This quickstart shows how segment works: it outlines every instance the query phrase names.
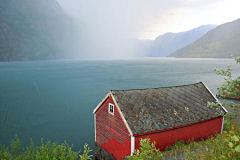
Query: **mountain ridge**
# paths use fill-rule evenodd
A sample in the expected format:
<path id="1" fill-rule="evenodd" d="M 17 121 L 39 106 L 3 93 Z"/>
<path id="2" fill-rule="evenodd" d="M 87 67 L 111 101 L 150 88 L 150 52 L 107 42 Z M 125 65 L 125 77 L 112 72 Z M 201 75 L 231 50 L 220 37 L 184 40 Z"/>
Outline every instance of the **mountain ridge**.
<path id="1" fill-rule="evenodd" d="M 201 58 L 229 58 L 233 57 L 240 56 L 240 19 L 230 22 L 228 22 L 218 26 L 214 29 L 210 31 L 200 38 L 194 42 L 174 52 L 169 56 L 172 57 L 180 57 Z"/>
<path id="2" fill-rule="evenodd" d="M 154 40 L 153 41 L 149 40 L 147 40 L 141 41 L 140 45 L 139 46 L 143 45 L 144 46 L 139 48 L 143 50 L 141 54 L 145 56 L 154 57 L 165 57 L 169 55 L 173 52 L 191 43 L 199 38 L 210 30 L 216 27 L 215 25 L 204 25 L 187 31 L 176 33 L 169 32 L 159 36 Z"/>

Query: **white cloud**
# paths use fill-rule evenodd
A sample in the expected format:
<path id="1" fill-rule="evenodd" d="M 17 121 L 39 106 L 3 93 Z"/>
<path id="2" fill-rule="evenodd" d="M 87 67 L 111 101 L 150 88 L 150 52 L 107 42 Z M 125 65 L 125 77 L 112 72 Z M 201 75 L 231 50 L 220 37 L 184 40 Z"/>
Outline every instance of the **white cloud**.
<path id="1" fill-rule="evenodd" d="M 146 32 L 140 32 L 138 36 L 139 39 L 154 39 L 158 36 L 163 34 L 167 32 L 181 32 L 187 30 L 189 30 L 200 25 L 199 17 L 198 16 L 200 11 L 191 9 L 192 8 L 178 8 L 176 9 L 171 9 L 161 14 L 158 18 L 151 22 L 151 25 L 147 26 L 145 29 Z"/>
<path id="2" fill-rule="evenodd" d="M 158 36 L 163 34 L 167 32 L 179 32 L 189 30 L 198 26 L 203 25 L 210 24 L 214 24 L 218 25 L 224 23 L 240 18 L 240 10 L 239 8 L 240 4 L 239 0 L 218 0 L 209 2 L 205 0 L 201 4 L 199 0 L 177 0 L 180 1 L 185 1 L 198 2 L 197 5 L 192 5 L 187 7 L 181 8 L 178 7 L 164 11 L 156 18 L 148 23 L 149 25 L 145 26 L 142 32 L 138 32 L 138 39 L 154 39 Z"/>
<path id="3" fill-rule="evenodd" d="M 200 1 L 204 1 L 204 0 L 184 0 L 188 2 L 200 2 Z M 206 0 L 205 1 L 206 1 Z"/>
<path id="4" fill-rule="evenodd" d="M 213 18 L 210 20 L 214 21 L 215 24 L 220 24 L 240 18 L 240 11 L 239 7 L 240 5 L 240 1 L 238 0 L 225 0 L 221 2 L 216 4 L 216 5 L 211 7 L 209 13 L 210 11 L 209 16 L 210 16 Z M 212 13 L 211 11 L 212 9 Z"/>

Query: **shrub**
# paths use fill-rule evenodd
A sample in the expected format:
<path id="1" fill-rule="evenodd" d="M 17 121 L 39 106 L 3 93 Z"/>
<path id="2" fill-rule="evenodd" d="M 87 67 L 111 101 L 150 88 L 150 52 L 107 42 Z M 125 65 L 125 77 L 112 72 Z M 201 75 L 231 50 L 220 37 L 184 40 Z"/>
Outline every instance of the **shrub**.
<path id="1" fill-rule="evenodd" d="M 151 143 L 149 138 L 145 139 L 141 139 L 140 142 L 140 149 L 135 150 L 135 151 L 132 156 L 131 156 L 126 157 L 130 160 L 161 160 L 162 158 L 162 153 L 156 148 L 155 143 Z"/>
<path id="2" fill-rule="evenodd" d="M 226 70 L 222 69 L 214 68 L 214 71 L 219 75 L 225 76 L 224 77 L 225 81 L 222 85 L 218 87 L 218 96 L 222 98 L 231 98 L 240 99 L 240 76 L 234 79 L 232 79 L 231 68 L 229 65 Z M 235 59 L 236 63 L 240 63 L 240 57 L 238 57 Z"/>
<path id="3" fill-rule="evenodd" d="M 72 150 L 72 146 L 68 145 L 67 142 L 62 143 L 64 144 L 52 143 L 49 141 L 44 142 L 42 138 L 41 141 L 41 145 L 39 146 L 35 146 L 33 141 L 31 139 L 30 144 L 30 145 L 25 148 L 21 148 L 21 143 L 18 137 L 17 136 L 11 141 L 10 150 L 8 149 L 10 148 L 3 146 L 5 145 L 0 145 L 0 159 L 3 160 L 76 160 L 78 159 L 83 160 L 87 160 L 91 159 L 92 156 L 88 154 L 91 152 L 91 151 L 87 144 L 84 145 L 84 150 L 82 155 L 81 156 L 80 151 L 76 152 Z"/>

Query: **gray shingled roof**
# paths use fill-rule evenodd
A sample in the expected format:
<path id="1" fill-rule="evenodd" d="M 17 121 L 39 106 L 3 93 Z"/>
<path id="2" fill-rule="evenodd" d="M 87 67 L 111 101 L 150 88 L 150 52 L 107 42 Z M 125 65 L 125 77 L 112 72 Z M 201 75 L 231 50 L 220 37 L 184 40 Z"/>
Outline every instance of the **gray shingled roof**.
<path id="1" fill-rule="evenodd" d="M 189 85 L 159 88 L 144 89 L 128 90 L 113 90 L 112 93 L 119 106 L 119 107 L 129 126 L 133 133 L 134 134 L 138 134 L 166 129 L 198 122 L 216 117 L 218 117 L 220 112 L 225 112 L 220 106 L 216 108 L 211 108 L 207 107 L 207 102 L 216 102 L 216 100 L 213 96 L 204 85 L 201 81 L 198 83 Z"/>

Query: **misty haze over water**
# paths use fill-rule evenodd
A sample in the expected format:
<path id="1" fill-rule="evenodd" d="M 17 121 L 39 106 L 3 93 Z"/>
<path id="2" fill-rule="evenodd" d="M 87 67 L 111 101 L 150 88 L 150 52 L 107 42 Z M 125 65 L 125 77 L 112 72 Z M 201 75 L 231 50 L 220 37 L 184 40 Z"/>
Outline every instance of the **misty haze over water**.
<path id="1" fill-rule="evenodd" d="M 19 61 L 42 60 L 74 58 L 89 59 L 126 59 L 136 57 L 166 57 L 178 50 L 196 42 L 210 31 L 217 29 L 200 42 L 202 43 L 189 51 L 191 54 L 184 57 L 210 57 L 223 58 L 232 57 L 239 55 L 238 36 L 230 36 L 239 34 L 239 9 L 235 7 L 240 3 L 235 0 L 224 0 L 200 1 L 178 0 L 163 1 L 151 0 L 146 2 L 145 0 L 128 0 L 114 1 L 106 0 L 96 1 L 74 0 L 1 0 L 0 3 L 0 61 Z M 219 29 L 219 25 L 235 20 L 233 23 Z M 200 13 L 198 7 L 202 7 Z M 221 16 L 218 15 L 219 11 L 221 11 Z M 229 41 L 221 41 L 225 39 Z M 173 56 L 178 58 L 178 55 Z"/>

